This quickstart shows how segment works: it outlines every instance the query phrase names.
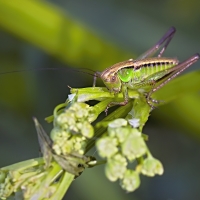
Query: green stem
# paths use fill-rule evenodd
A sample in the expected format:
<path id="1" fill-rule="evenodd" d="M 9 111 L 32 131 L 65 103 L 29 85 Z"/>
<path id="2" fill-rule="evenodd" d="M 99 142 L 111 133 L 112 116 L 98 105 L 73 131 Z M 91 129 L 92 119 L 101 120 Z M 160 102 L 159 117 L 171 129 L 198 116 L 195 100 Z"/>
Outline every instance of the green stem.
<path id="1" fill-rule="evenodd" d="M 132 101 L 130 101 L 127 105 L 123 106 L 121 106 L 113 112 L 106 117 L 100 122 L 96 124 L 95 129 L 95 133 L 94 138 L 96 138 L 96 139 L 100 137 L 101 137 L 101 135 L 105 133 L 107 128 L 106 126 L 102 126 L 105 122 L 106 124 L 110 121 L 118 118 L 125 118 L 130 111 L 132 107 Z M 94 147 L 96 141 L 93 139 L 92 139 L 88 141 L 85 153 L 86 153 L 93 147 Z"/>
<path id="2" fill-rule="evenodd" d="M 61 180 L 59 180 L 58 186 L 56 191 L 54 195 L 50 198 L 48 199 L 51 200 L 61 200 L 64 196 L 68 189 L 74 179 L 74 175 L 71 174 L 65 171 Z"/>

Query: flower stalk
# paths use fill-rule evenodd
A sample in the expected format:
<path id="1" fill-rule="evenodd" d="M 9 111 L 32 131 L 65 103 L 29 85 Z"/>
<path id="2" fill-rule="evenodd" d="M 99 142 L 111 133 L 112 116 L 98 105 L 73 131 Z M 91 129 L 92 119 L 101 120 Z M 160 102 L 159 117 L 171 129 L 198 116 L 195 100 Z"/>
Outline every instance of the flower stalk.
<path id="1" fill-rule="evenodd" d="M 52 116 L 46 118 L 46 122 L 53 122 L 53 127 L 49 136 L 43 129 L 35 117 L 34 121 L 36 128 L 40 147 L 43 157 L 33 159 L 2 168 L 0 171 L 0 198 L 5 199 L 11 196 L 15 196 L 19 192 L 24 199 L 58 199 L 62 199 L 64 195 L 74 179 L 80 175 L 86 168 L 94 167 L 100 164 L 105 164 L 105 174 L 110 181 L 115 181 L 119 180 L 121 187 L 128 192 L 132 192 L 140 186 L 140 174 L 152 177 L 157 174 L 161 175 L 163 172 L 162 164 L 152 156 L 146 144 L 147 136 L 141 132 L 149 116 L 151 109 L 147 103 L 144 95 L 132 90 L 128 91 L 130 100 L 127 105 L 119 107 L 108 115 L 104 114 L 104 118 L 99 122 L 95 123 L 100 114 L 104 112 L 107 106 L 110 102 L 122 101 L 123 97 L 121 93 L 115 95 L 111 93 L 105 88 L 97 87 L 91 88 L 71 89 L 71 93 L 65 103 L 59 105 L 55 108 Z M 86 155 L 89 150 L 95 146 L 102 160 L 97 161 L 93 156 Z M 90 106 L 87 102 L 91 100 L 96 100 L 97 102 L 94 106 Z"/>

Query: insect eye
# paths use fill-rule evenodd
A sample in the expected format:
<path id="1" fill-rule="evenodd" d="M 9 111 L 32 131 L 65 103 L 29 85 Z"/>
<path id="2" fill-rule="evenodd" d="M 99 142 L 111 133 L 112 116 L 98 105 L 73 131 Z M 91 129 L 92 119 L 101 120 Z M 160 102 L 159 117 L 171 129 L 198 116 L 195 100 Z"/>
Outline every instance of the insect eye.
<path id="1" fill-rule="evenodd" d="M 111 80 L 113 83 L 116 79 L 116 77 L 114 76 L 113 77 L 112 75 Z"/>

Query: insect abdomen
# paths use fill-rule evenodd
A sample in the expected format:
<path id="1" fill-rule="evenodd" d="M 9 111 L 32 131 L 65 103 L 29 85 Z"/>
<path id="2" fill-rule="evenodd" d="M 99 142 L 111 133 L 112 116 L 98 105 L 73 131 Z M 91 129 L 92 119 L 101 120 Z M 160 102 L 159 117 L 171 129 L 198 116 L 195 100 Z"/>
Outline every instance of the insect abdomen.
<path id="1" fill-rule="evenodd" d="M 157 81 L 158 80 L 170 72 L 167 71 L 169 71 L 168 69 L 172 68 L 179 63 L 177 59 L 159 58 L 149 58 L 147 59 L 139 60 L 134 63 L 133 73 L 132 78 L 127 84 L 127 87 L 133 89 L 139 87 L 143 85 L 147 85 L 153 81 Z"/>
<path id="2" fill-rule="evenodd" d="M 144 64 L 140 70 L 142 76 L 142 73 L 145 77 L 145 75 L 150 76 L 148 75 L 154 74 L 161 71 L 169 69 L 175 66 L 177 64 L 170 62 L 154 62 L 156 63 Z"/>
<path id="3" fill-rule="evenodd" d="M 148 59 L 139 60 L 134 63 L 134 67 L 136 70 L 142 68 L 151 68 L 164 67 L 166 69 L 170 68 L 172 66 L 177 65 L 179 61 L 177 59 L 165 58 L 146 58 Z"/>
<path id="4" fill-rule="evenodd" d="M 177 59 L 161 58 L 147 58 L 149 59 L 144 59 L 141 61 L 137 61 L 135 64 L 134 68 L 135 68 L 134 72 L 135 76 L 139 75 L 141 78 L 142 79 L 148 78 L 147 77 L 157 73 L 158 72 L 164 71 L 173 67 L 178 64 L 178 60 Z"/>

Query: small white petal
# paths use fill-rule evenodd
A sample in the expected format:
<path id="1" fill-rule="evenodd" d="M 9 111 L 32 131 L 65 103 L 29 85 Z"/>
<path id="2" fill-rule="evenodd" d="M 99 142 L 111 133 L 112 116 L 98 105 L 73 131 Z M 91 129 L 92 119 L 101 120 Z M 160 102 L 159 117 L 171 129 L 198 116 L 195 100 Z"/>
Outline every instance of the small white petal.
<path id="1" fill-rule="evenodd" d="M 128 120 L 129 124 L 133 127 L 136 128 L 140 126 L 140 119 L 137 119 L 136 118 Z"/>
<path id="2" fill-rule="evenodd" d="M 69 94 L 68 97 L 69 101 L 72 101 L 74 98 L 76 94 Z"/>

